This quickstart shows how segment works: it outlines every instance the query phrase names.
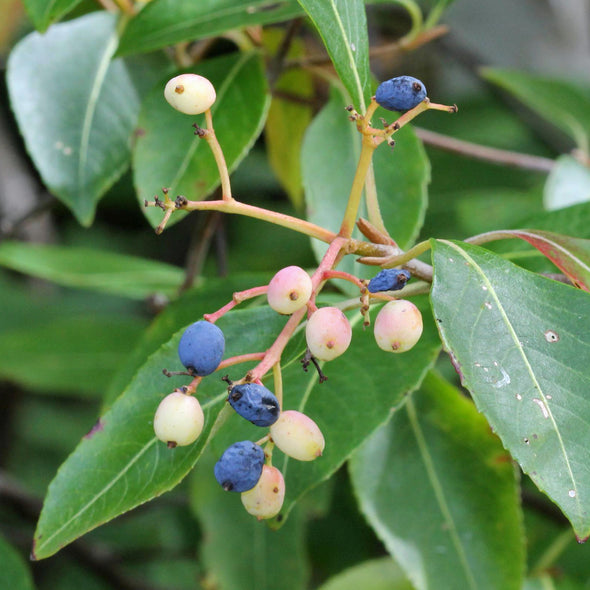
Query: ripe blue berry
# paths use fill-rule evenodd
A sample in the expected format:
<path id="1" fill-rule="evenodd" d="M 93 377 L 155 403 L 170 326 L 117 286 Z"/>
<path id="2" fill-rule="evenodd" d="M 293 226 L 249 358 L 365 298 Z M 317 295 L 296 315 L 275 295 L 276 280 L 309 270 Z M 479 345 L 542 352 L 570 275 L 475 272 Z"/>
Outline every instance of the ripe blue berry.
<path id="1" fill-rule="evenodd" d="M 402 289 L 410 278 L 410 272 L 406 270 L 392 269 L 384 269 L 371 279 L 368 285 L 368 292 L 375 293 L 385 291 L 393 291 Z"/>
<path id="2" fill-rule="evenodd" d="M 225 347 L 225 342 L 223 332 L 215 325 L 205 320 L 201 320 L 189 326 L 182 335 L 178 348 L 178 352 L 181 362 L 188 370 L 192 370 L 197 376 L 205 376 L 214 372 L 219 365 L 223 356 Z"/>
<path id="3" fill-rule="evenodd" d="M 214 474 L 216 479 L 225 491 L 240 492 L 244 492 L 251 489 L 256 485 L 260 478 L 265 459 L 264 451 L 260 446 L 250 441 L 242 441 L 233 444 L 225 451 L 214 467 Z"/>
<path id="4" fill-rule="evenodd" d="M 410 76 L 400 76 L 386 81 L 380 84 L 377 89 L 375 97 L 378 104 L 387 110 L 394 111 L 404 112 L 413 108 L 425 99 L 427 95 L 425 85 L 419 80 Z"/>
<path id="5" fill-rule="evenodd" d="M 228 399 L 230 404 L 238 414 L 247 420 L 258 426 L 265 427 L 269 426 L 278 420 L 280 410 L 278 401 L 272 392 L 262 385 L 254 383 L 245 383 L 231 387 Z"/>

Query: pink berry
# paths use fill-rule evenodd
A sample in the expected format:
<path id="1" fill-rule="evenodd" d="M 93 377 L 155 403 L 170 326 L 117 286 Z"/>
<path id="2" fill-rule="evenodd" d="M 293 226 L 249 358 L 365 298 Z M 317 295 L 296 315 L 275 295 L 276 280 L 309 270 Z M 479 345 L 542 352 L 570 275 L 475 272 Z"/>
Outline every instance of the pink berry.
<path id="1" fill-rule="evenodd" d="M 272 518 L 279 513 L 283 504 L 285 492 L 285 482 L 282 474 L 276 467 L 264 465 L 261 476 L 257 484 L 251 489 L 241 494 L 241 500 L 247 512 L 260 520 Z"/>
<path id="2" fill-rule="evenodd" d="M 268 286 L 267 296 L 268 302 L 271 308 L 281 314 L 291 314 L 306 305 L 310 298 L 313 288 L 311 279 L 308 273 L 298 266 L 288 266 L 277 272 L 271 280 Z"/>
<path id="3" fill-rule="evenodd" d="M 169 104 L 177 110 L 185 114 L 192 115 L 196 115 L 204 112 L 212 106 L 216 99 L 216 92 L 211 82 L 206 78 L 202 76 L 188 73 L 177 76 L 168 81 L 165 87 L 164 95 Z"/>
<path id="4" fill-rule="evenodd" d="M 154 416 L 153 425 L 156 436 L 162 441 L 167 443 L 169 447 L 182 446 L 188 445 L 195 441 L 201 433 L 204 425 L 204 415 L 201 407 L 197 399 L 190 395 L 175 391 L 164 398 L 160 403 Z"/>
<path id="5" fill-rule="evenodd" d="M 397 353 L 408 351 L 418 342 L 423 330 L 423 325 L 421 312 L 412 302 L 405 300 L 396 300 L 388 302 L 379 312 L 374 322 L 374 334 L 378 346 L 385 351 Z"/>
<path id="6" fill-rule="evenodd" d="M 323 307 L 314 312 L 309 319 L 306 328 L 306 336 L 307 344 L 312 355 L 320 360 L 329 361 L 339 356 L 345 352 L 350 344 L 352 336 L 352 330 L 349 321 L 340 309 L 333 307 Z"/>
<path id="7" fill-rule="evenodd" d="M 314 421 L 303 413 L 293 410 L 288 410 L 282 412 L 278 419 L 270 428 L 270 435 L 273 441 L 280 450 L 287 455 L 295 459 L 302 461 L 310 461 L 315 459 L 322 454 L 325 446 L 325 441 L 320 429 Z"/>

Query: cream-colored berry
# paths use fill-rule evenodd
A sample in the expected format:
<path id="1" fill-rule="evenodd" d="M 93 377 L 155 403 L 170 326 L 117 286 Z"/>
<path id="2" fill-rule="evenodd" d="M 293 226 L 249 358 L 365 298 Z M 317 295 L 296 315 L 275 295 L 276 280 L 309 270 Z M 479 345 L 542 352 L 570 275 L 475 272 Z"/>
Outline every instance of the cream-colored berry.
<path id="1" fill-rule="evenodd" d="M 204 425 L 204 415 L 199 402 L 195 397 L 176 391 L 163 398 L 159 405 L 154 416 L 153 426 L 156 436 L 171 447 L 188 445 L 195 441 L 201 433 Z"/>
<path id="2" fill-rule="evenodd" d="M 421 312 L 412 302 L 405 300 L 395 300 L 389 302 L 379 311 L 374 324 L 374 333 L 377 344 L 382 349 L 389 352 L 400 353 L 410 350 L 419 340 L 423 330 L 423 324 Z"/>
<path id="3" fill-rule="evenodd" d="M 177 110 L 185 114 L 192 115 L 201 114 L 210 108 L 214 103 L 216 99 L 216 92 L 211 82 L 206 78 L 202 76 L 194 74 L 182 74 L 169 80 L 165 87 L 164 95 L 168 103 Z"/>
<path id="4" fill-rule="evenodd" d="M 287 455 L 295 459 L 302 461 L 310 461 L 315 459 L 321 455 L 325 447 L 325 440 L 319 427 L 313 420 L 303 413 L 293 410 L 288 410 L 282 412 L 278 419 L 270 428 L 270 435 L 273 441 L 280 450 Z"/>
<path id="5" fill-rule="evenodd" d="M 268 287 L 267 296 L 268 302 L 271 308 L 281 314 L 291 314 L 306 305 L 310 298 L 313 288 L 311 278 L 307 272 L 298 266 L 288 266 L 277 272 L 271 280 Z"/>
<path id="6" fill-rule="evenodd" d="M 334 307 L 323 307 L 314 312 L 309 319 L 306 326 L 306 339 L 308 347 L 312 355 L 320 360 L 329 361 L 339 356 L 345 352 L 350 344 L 352 336 L 352 330 L 349 321 L 341 310 Z"/>
<path id="7" fill-rule="evenodd" d="M 241 500 L 247 512 L 260 520 L 272 518 L 279 513 L 283 504 L 285 492 L 285 483 L 282 474 L 276 467 L 264 465 L 261 476 L 257 484 L 251 489 L 241 494 Z"/>

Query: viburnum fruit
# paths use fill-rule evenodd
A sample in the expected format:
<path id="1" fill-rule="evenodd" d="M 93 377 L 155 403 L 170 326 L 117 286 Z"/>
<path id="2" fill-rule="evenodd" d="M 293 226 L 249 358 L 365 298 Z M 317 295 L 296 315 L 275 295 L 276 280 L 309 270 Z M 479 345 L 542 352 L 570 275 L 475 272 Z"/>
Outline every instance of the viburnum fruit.
<path id="1" fill-rule="evenodd" d="M 386 110 L 403 112 L 412 109 L 425 99 L 427 95 L 425 85 L 419 80 L 410 76 L 401 76 L 382 82 L 378 87 L 375 96 L 376 102 Z"/>
<path id="2" fill-rule="evenodd" d="M 241 416 L 247 420 L 258 426 L 265 427 L 269 426 L 275 422 L 278 418 L 280 410 L 278 400 L 271 391 L 262 385 L 255 383 L 246 383 L 232 386 L 228 396 L 228 400 L 233 409 Z"/>
<path id="3" fill-rule="evenodd" d="M 164 398 L 160 403 L 154 416 L 153 425 L 156 436 L 170 447 L 189 445 L 195 441 L 201 433 L 204 425 L 204 415 L 199 402 L 196 398 L 178 391 L 175 391 Z"/>
<path id="4" fill-rule="evenodd" d="M 225 342 L 223 332 L 215 325 L 205 320 L 201 320 L 190 325 L 183 334 L 179 343 L 178 352 L 181 361 L 184 366 L 198 376 L 205 376 L 214 372 L 219 365 L 223 356 L 225 348 Z"/>
<path id="5" fill-rule="evenodd" d="M 325 446 L 325 441 L 320 429 L 316 423 L 306 415 L 300 412 L 293 410 L 288 410 L 282 412 L 277 421 L 270 428 L 270 435 L 272 440 L 281 451 L 292 458 L 302 461 L 310 461 L 315 459 L 321 455 Z"/>
<path id="6" fill-rule="evenodd" d="M 423 330 L 423 324 L 421 312 L 412 302 L 405 300 L 394 300 L 384 305 L 376 317 L 374 325 L 374 334 L 378 346 L 385 351 L 398 353 L 408 351 L 418 342 Z"/>
<path id="7" fill-rule="evenodd" d="M 169 80 L 165 87 L 164 95 L 168 103 L 177 110 L 185 114 L 192 115 L 201 114 L 210 108 L 214 103 L 216 99 L 216 92 L 211 82 L 206 78 L 199 75 L 187 73 L 179 75 Z"/>
<path id="8" fill-rule="evenodd" d="M 306 339 L 308 347 L 312 355 L 320 360 L 329 361 L 339 356 L 345 352 L 350 344 L 352 336 L 352 330 L 349 321 L 341 310 L 334 307 L 323 307 L 314 312 L 309 319 L 306 326 Z"/>
<path id="9" fill-rule="evenodd" d="M 384 269 L 371 279 L 367 288 L 370 293 L 375 293 L 385 291 L 392 291 L 402 289 L 410 278 L 411 275 L 409 271 L 397 269 Z"/>
<path id="10" fill-rule="evenodd" d="M 311 278 L 307 272 L 298 266 L 288 266 L 277 272 L 271 280 L 268 286 L 267 296 L 268 302 L 271 308 L 281 314 L 291 314 L 306 305 L 310 298 L 313 288 Z"/>
<path id="11" fill-rule="evenodd" d="M 247 512 L 260 520 L 272 518 L 278 514 L 283 504 L 285 492 L 285 483 L 282 474 L 276 467 L 264 465 L 260 479 L 252 489 L 241 494 L 241 500 Z"/>
<path id="12" fill-rule="evenodd" d="M 240 492 L 244 492 L 249 490 L 254 487 L 260 478 L 265 459 L 264 451 L 260 446 L 250 441 L 242 441 L 235 443 L 226 449 L 214 467 L 214 474 L 216 479 L 225 491 Z"/>

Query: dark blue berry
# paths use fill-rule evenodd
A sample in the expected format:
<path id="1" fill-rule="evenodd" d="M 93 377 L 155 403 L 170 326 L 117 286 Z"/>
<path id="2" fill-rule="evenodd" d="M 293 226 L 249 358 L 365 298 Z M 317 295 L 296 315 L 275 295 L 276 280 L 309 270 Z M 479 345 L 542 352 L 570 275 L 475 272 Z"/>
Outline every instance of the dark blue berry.
<path id="1" fill-rule="evenodd" d="M 216 479 L 225 491 L 243 492 L 253 488 L 260 478 L 265 459 L 264 451 L 260 446 L 250 441 L 242 441 L 233 444 L 225 451 L 214 467 L 214 474 Z"/>
<path id="2" fill-rule="evenodd" d="M 215 325 L 205 320 L 201 320 L 189 326 L 182 335 L 178 348 L 178 352 L 181 362 L 188 370 L 192 370 L 197 376 L 205 376 L 214 372 L 218 367 L 224 354 L 225 344 L 223 332 Z"/>
<path id="3" fill-rule="evenodd" d="M 427 95 L 425 85 L 419 80 L 410 76 L 400 76 L 386 81 L 380 84 L 377 89 L 375 97 L 377 103 L 387 110 L 394 111 L 404 112 L 413 108 L 425 99 Z"/>
<path id="4" fill-rule="evenodd" d="M 384 269 L 371 279 L 368 285 L 368 292 L 375 293 L 385 291 L 393 291 L 402 289 L 410 278 L 410 272 L 406 270 L 392 269 Z"/>
<path id="5" fill-rule="evenodd" d="M 265 427 L 272 425 L 278 419 L 280 410 L 278 401 L 272 392 L 262 385 L 254 383 L 246 383 L 232 387 L 229 393 L 228 400 L 230 404 L 238 414 L 247 420 L 258 426 Z"/>

